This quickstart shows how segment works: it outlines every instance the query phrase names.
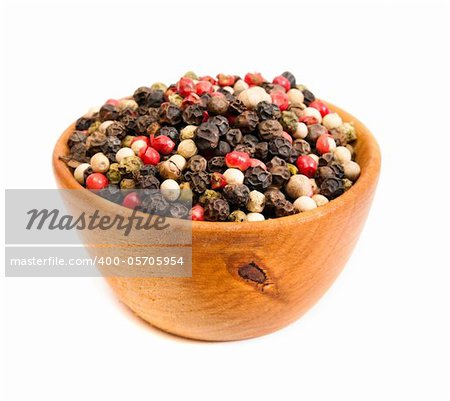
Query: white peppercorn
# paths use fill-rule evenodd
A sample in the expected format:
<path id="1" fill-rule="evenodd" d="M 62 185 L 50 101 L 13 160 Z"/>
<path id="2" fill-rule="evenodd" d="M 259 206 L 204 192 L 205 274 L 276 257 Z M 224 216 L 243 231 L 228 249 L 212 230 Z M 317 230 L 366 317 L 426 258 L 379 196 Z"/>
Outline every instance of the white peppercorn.
<path id="1" fill-rule="evenodd" d="M 310 181 L 312 189 L 313 194 L 317 194 L 319 192 L 319 188 L 317 184 L 315 179 L 314 178 L 310 178 Z"/>
<path id="2" fill-rule="evenodd" d="M 234 85 L 234 87 L 233 88 L 236 95 L 249 88 L 249 85 L 243 80 L 238 80 Z"/>
<path id="3" fill-rule="evenodd" d="M 186 159 L 188 159 L 197 154 L 198 150 L 196 145 L 194 141 L 191 139 L 183 139 L 179 144 L 177 148 L 177 153 L 184 157 Z"/>
<path id="4" fill-rule="evenodd" d="M 229 184 L 243 184 L 244 180 L 244 175 L 242 171 L 238 169 L 234 168 L 228 168 L 223 174 L 224 177 L 228 185 Z"/>
<path id="5" fill-rule="evenodd" d="M 293 88 L 294 89 L 290 89 L 287 93 L 289 100 L 293 105 L 302 105 L 304 101 L 304 96 L 302 92 L 300 90 Z"/>
<path id="6" fill-rule="evenodd" d="M 187 125 L 187 126 L 180 130 L 180 139 L 183 140 L 190 139 L 194 139 L 196 134 L 197 126 L 193 125 Z"/>
<path id="7" fill-rule="evenodd" d="M 127 147 L 122 147 L 116 154 L 116 160 L 119 164 L 125 157 L 135 156 L 135 154 L 133 150 L 131 148 Z"/>
<path id="8" fill-rule="evenodd" d="M 288 182 L 285 187 L 286 192 L 290 198 L 295 199 L 305 195 L 308 196 L 312 195 L 312 186 L 310 181 L 307 176 L 301 174 L 297 174 L 290 177 Z"/>
<path id="9" fill-rule="evenodd" d="M 223 86 L 223 90 L 225 90 L 231 94 L 234 94 L 234 89 L 232 87 L 228 86 L 224 87 Z"/>
<path id="10" fill-rule="evenodd" d="M 134 99 L 124 98 L 119 100 L 116 107 L 119 110 L 129 109 L 134 111 L 138 109 L 139 105 L 137 103 Z"/>
<path id="11" fill-rule="evenodd" d="M 306 124 L 302 122 L 299 122 L 295 131 L 292 136 L 296 139 L 304 139 L 308 134 L 308 129 Z"/>
<path id="12" fill-rule="evenodd" d="M 318 207 L 322 206 L 328 203 L 329 201 L 326 197 L 320 194 L 316 194 L 312 196 L 312 198 L 315 202 Z"/>
<path id="13" fill-rule="evenodd" d="M 360 174 L 361 169 L 360 168 L 359 164 L 353 161 L 348 161 L 343 165 L 345 177 L 352 181 L 356 181 Z"/>
<path id="14" fill-rule="evenodd" d="M 106 133 L 106 129 L 112 124 L 115 122 L 111 120 L 108 120 L 101 123 L 102 124 L 98 127 L 98 131 L 104 134 Z"/>
<path id="15" fill-rule="evenodd" d="M 263 215 L 260 213 L 254 213 L 252 212 L 247 214 L 247 221 L 252 222 L 257 222 L 264 221 L 265 219 L 264 215 Z"/>
<path id="16" fill-rule="evenodd" d="M 265 195 L 257 190 L 254 190 L 250 192 L 249 196 L 249 200 L 246 207 L 251 212 L 259 213 L 263 211 L 264 210 L 265 202 Z"/>
<path id="17" fill-rule="evenodd" d="M 342 120 L 340 116 L 336 113 L 330 113 L 326 115 L 325 115 L 322 120 L 322 124 L 329 130 L 336 128 L 338 128 L 341 124 L 342 126 Z"/>
<path id="18" fill-rule="evenodd" d="M 271 97 L 263 88 L 258 86 L 254 86 L 247 89 L 243 91 L 238 95 L 238 99 L 243 102 L 245 106 L 249 109 L 254 109 L 258 103 L 262 101 L 266 101 L 270 103 L 272 101 Z"/>
<path id="19" fill-rule="evenodd" d="M 98 173 L 104 173 L 108 171 L 110 164 L 109 160 L 104 154 L 99 152 L 92 156 L 90 160 L 90 164 L 93 172 Z"/>
<path id="20" fill-rule="evenodd" d="M 334 160 L 339 163 L 341 164 L 345 164 L 346 162 L 351 161 L 352 154 L 348 148 L 343 146 L 337 146 L 333 154 Z"/>
<path id="21" fill-rule="evenodd" d="M 161 183 L 160 188 L 162 196 L 167 200 L 167 201 L 172 202 L 176 201 L 179 197 L 181 192 L 179 184 L 174 180 L 172 179 L 166 179 Z"/>
<path id="22" fill-rule="evenodd" d="M 320 113 L 316 108 L 310 107 L 306 107 L 302 112 L 302 116 L 305 117 L 312 117 L 316 119 L 318 124 L 322 122 L 322 117 Z"/>
<path id="23" fill-rule="evenodd" d="M 172 155 L 168 160 L 176 165 L 180 171 L 183 171 L 185 168 L 186 164 L 186 160 L 183 156 L 179 154 L 174 154 L 176 155 Z"/>
<path id="24" fill-rule="evenodd" d="M 82 184 L 82 186 L 85 182 L 84 174 L 86 170 L 86 169 L 90 167 L 90 164 L 86 163 L 81 163 L 83 164 L 78 165 L 75 170 L 74 173 L 74 177 L 78 183 Z"/>
<path id="25" fill-rule="evenodd" d="M 294 204 L 295 209 L 300 212 L 305 212 L 317 208 L 317 205 L 315 201 L 311 198 L 307 196 L 301 196 L 295 200 L 293 204 Z"/>
<path id="26" fill-rule="evenodd" d="M 142 148 L 145 148 L 146 149 L 148 145 L 147 141 L 143 139 L 138 139 L 131 144 L 131 148 L 134 152 L 137 156 Z"/>
<path id="27" fill-rule="evenodd" d="M 316 161 L 316 163 L 319 163 L 319 156 L 313 153 L 311 153 L 307 155 L 312 158 L 312 159 Z"/>

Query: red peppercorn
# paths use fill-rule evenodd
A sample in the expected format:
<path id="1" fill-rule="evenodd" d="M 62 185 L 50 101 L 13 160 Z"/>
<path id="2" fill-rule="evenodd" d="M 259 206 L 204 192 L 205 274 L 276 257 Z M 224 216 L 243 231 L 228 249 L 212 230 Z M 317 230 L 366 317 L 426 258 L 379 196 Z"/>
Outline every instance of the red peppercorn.
<path id="1" fill-rule="evenodd" d="M 223 93 L 219 92 L 213 92 L 212 94 L 211 92 L 211 97 L 225 97 L 225 96 Z"/>
<path id="2" fill-rule="evenodd" d="M 218 85 L 222 87 L 229 86 L 233 86 L 235 82 L 235 76 L 231 75 L 222 74 L 218 74 L 217 77 L 218 81 Z"/>
<path id="3" fill-rule="evenodd" d="M 205 110 L 203 113 L 203 119 L 202 121 L 203 123 L 208 121 L 209 119 L 209 113 Z"/>
<path id="4" fill-rule="evenodd" d="M 243 171 L 247 170 L 250 167 L 251 163 L 249 154 L 245 152 L 236 151 L 232 151 L 225 156 L 225 161 L 226 165 L 230 168 L 237 168 Z"/>
<path id="5" fill-rule="evenodd" d="M 293 143 L 293 139 L 292 136 L 287 133 L 288 132 L 283 131 L 282 133 L 282 137 L 283 137 L 288 140 L 291 144 Z"/>
<path id="6" fill-rule="evenodd" d="M 312 116 L 302 116 L 299 118 L 299 122 L 301 122 L 307 125 L 311 125 L 318 124 L 318 121 L 316 117 Z"/>
<path id="7" fill-rule="evenodd" d="M 101 173 L 94 173 L 90 175 L 89 175 L 86 180 L 86 187 L 89 189 L 97 190 L 105 188 L 109 183 L 109 181 L 105 175 Z"/>
<path id="8" fill-rule="evenodd" d="M 245 76 L 244 80 L 248 85 L 253 86 L 260 86 L 263 82 L 264 84 L 265 80 L 260 73 L 255 73 L 247 73 Z"/>
<path id="9" fill-rule="evenodd" d="M 278 90 L 276 91 L 272 91 L 270 94 L 272 99 L 272 103 L 278 106 L 281 111 L 286 111 L 289 105 L 289 99 L 286 93 L 281 91 L 282 90 Z"/>
<path id="10" fill-rule="evenodd" d="M 201 81 L 196 84 L 196 91 L 197 95 L 202 95 L 206 93 L 210 93 L 209 94 L 213 92 L 213 86 L 210 82 L 206 81 Z"/>
<path id="11" fill-rule="evenodd" d="M 139 152 L 139 156 L 142 160 L 144 164 L 149 165 L 156 165 L 159 163 L 160 159 L 160 154 L 153 148 L 149 146 L 149 147 L 141 149 Z"/>
<path id="12" fill-rule="evenodd" d="M 276 84 L 281 86 L 285 88 L 286 92 L 290 90 L 291 86 L 291 85 L 289 81 L 286 77 L 282 76 L 278 76 L 273 79 L 273 84 Z"/>
<path id="13" fill-rule="evenodd" d="M 131 192 L 124 197 L 122 204 L 124 206 L 131 209 L 135 209 L 136 207 L 140 206 L 141 202 L 141 201 L 137 192 Z"/>
<path id="14" fill-rule="evenodd" d="M 211 188 L 215 190 L 216 189 L 220 189 L 224 188 L 227 184 L 227 182 L 225 178 L 222 173 L 217 172 L 215 172 L 211 174 Z"/>
<path id="15" fill-rule="evenodd" d="M 108 99 L 105 103 L 105 104 L 109 104 L 115 106 L 117 106 L 119 102 L 119 100 L 115 99 Z"/>
<path id="16" fill-rule="evenodd" d="M 165 135 L 160 135 L 156 137 L 155 138 L 153 134 L 150 138 L 151 146 L 160 153 L 164 155 L 166 155 L 170 154 L 173 150 L 175 146 L 175 142 L 172 139 Z"/>
<path id="17" fill-rule="evenodd" d="M 267 168 L 265 164 L 260 160 L 259 159 L 251 158 L 250 161 L 251 162 L 250 167 L 256 167 L 258 166 L 264 169 L 265 170 L 267 170 Z"/>
<path id="18" fill-rule="evenodd" d="M 184 109 L 188 106 L 194 104 L 201 104 L 202 102 L 201 98 L 195 93 L 193 92 L 184 98 L 181 104 L 181 108 Z"/>
<path id="19" fill-rule="evenodd" d="M 317 151 L 321 154 L 324 154 L 329 152 L 330 148 L 329 140 L 327 139 L 331 136 L 328 134 L 323 134 L 321 135 L 320 135 L 316 142 L 316 147 Z"/>
<path id="20" fill-rule="evenodd" d="M 299 156 L 296 163 L 299 170 L 299 173 L 304 175 L 310 178 L 314 177 L 315 174 L 317 170 L 317 162 L 311 157 L 307 155 L 301 155 L 303 156 Z"/>
<path id="21" fill-rule="evenodd" d="M 195 204 L 191 209 L 189 214 L 190 214 L 192 220 L 195 221 L 204 221 L 204 208 L 199 204 Z"/>
<path id="22" fill-rule="evenodd" d="M 135 143 L 137 141 L 142 140 L 146 142 L 148 146 L 150 144 L 149 139 L 148 137 L 141 135 L 142 136 L 137 136 L 132 139 L 131 144 Z"/>
<path id="23" fill-rule="evenodd" d="M 209 82 L 213 85 L 216 85 L 217 83 L 217 79 L 216 81 L 213 77 L 209 76 L 204 76 L 199 78 L 199 81 L 205 81 Z"/>
<path id="24" fill-rule="evenodd" d="M 323 117 L 331 112 L 330 111 L 326 105 L 322 102 L 321 101 L 317 99 L 310 103 L 309 107 L 311 107 L 317 109 L 320 113 L 322 117 Z"/>
<path id="25" fill-rule="evenodd" d="M 195 85 L 192 79 L 191 79 L 187 77 L 182 77 L 179 81 L 177 85 L 177 90 L 180 95 L 184 97 L 188 96 L 190 93 L 195 92 Z"/>

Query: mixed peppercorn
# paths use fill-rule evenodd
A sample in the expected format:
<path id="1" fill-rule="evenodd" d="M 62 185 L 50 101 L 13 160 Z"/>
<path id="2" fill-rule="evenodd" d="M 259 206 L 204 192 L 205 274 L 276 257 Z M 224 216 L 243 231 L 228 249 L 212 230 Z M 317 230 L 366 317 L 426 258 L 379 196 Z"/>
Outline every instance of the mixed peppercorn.
<path id="1" fill-rule="evenodd" d="M 130 208 L 141 207 L 152 213 L 164 213 L 172 217 L 214 221 L 261 221 L 307 211 L 323 205 L 343 194 L 359 177 L 361 167 L 354 161 L 355 153 L 351 143 L 357 139 L 354 126 L 349 122 L 345 122 L 303 85 L 298 85 L 292 73 L 286 71 L 269 82 L 258 73 L 247 73 L 243 79 L 234 75 L 198 76 L 190 71 L 175 84 L 169 86 L 159 83 L 137 89 L 132 96 L 118 100 L 111 99 L 98 109 L 92 110 L 77 120 L 74 131 L 68 139 L 69 155 L 60 157 L 74 170 L 74 177 L 82 185 L 91 190 L 100 190 L 101 195 Z M 192 202 L 189 206 L 181 201 L 185 193 L 190 193 Z"/>

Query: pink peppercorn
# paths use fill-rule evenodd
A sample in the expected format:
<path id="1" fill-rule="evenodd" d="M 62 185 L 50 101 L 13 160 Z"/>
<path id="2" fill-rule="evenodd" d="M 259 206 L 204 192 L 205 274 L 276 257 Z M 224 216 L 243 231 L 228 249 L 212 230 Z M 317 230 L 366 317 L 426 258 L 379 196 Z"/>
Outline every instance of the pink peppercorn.
<path id="1" fill-rule="evenodd" d="M 182 77 L 179 81 L 177 85 L 177 90 L 180 95 L 184 97 L 188 96 L 190 93 L 195 92 L 195 85 L 193 80 L 189 78 L 185 77 Z"/>
<path id="2" fill-rule="evenodd" d="M 318 124 L 318 122 L 317 118 L 313 116 L 308 116 L 309 115 L 305 116 L 301 116 L 298 121 L 307 125 L 311 125 Z"/>
<path id="3" fill-rule="evenodd" d="M 222 173 L 217 172 L 215 172 L 211 174 L 211 188 L 215 190 L 224 188 L 227 184 L 227 182 L 225 178 Z"/>
<path id="4" fill-rule="evenodd" d="M 210 82 L 212 85 L 216 85 L 217 84 L 217 80 L 210 76 L 204 76 L 199 78 L 199 81 L 203 81 Z"/>
<path id="5" fill-rule="evenodd" d="M 277 91 L 272 91 L 270 94 L 272 101 L 272 103 L 278 106 L 281 111 L 286 111 L 289 105 L 289 99 L 286 93 L 279 90 Z"/>
<path id="6" fill-rule="evenodd" d="M 288 132 L 283 131 L 282 133 L 282 137 L 283 137 L 288 140 L 291 144 L 293 143 L 293 139 L 292 136 L 287 133 Z"/>
<path id="7" fill-rule="evenodd" d="M 119 100 L 115 99 L 108 99 L 105 103 L 105 104 L 114 105 L 112 106 L 117 106 L 119 102 Z"/>
<path id="8" fill-rule="evenodd" d="M 101 173 L 94 173 L 90 175 L 89 175 L 86 180 L 86 187 L 89 189 L 97 190 L 105 188 L 109 183 L 109 181 L 105 175 Z"/>
<path id="9" fill-rule="evenodd" d="M 122 204 L 124 206 L 131 209 L 135 209 L 136 207 L 140 206 L 141 202 L 141 201 L 137 192 L 131 192 L 124 197 Z"/>
<path id="10" fill-rule="evenodd" d="M 330 150 L 330 144 L 328 138 L 330 137 L 329 134 L 324 134 L 320 135 L 316 142 L 316 148 L 319 153 L 322 154 L 328 153 Z"/>
<path id="11" fill-rule="evenodd" d="M 184 98 L 181 104 L 181 108 L 184 109 L 188 106 L 194 104 L 201 104 L 202 102 L 201 98 L 195 93 L 193 92 Z"/>
<path id="12" fill-rule="evenodd" d="M 160 153 L 164 155 L 166 155 L 170 154 L 173 150 L 175 146 L 175 142 L 172 139 L 165 135 L 160 135 L 156 137 L 152 136 L 150 137 L 150 141 L 153 148 Z"/>
<path id="13" fill-rule="evenodd" d="M 244 152 L 236 151 L 232 151 L 225 156 L 225 161 L 226 165 L 230 168 L 236 168 L 242 171 L 244 171 L 248 169 L 251 165 L 250 157 L 248 153 Z"/>
<path id="14" fill-rule="evenodd" d="M 315 108 L 315 109 L 319 111 L 322 117 L 323 117 L 331 112 L 330 111 L 326 105 L 322 102 L 321 101 L 317 99 L 310 103 L 309 107 Z"/>
<path id="15" fill-rule="evenodd" d="M 142 160 L 144 164 L 149 165 L 156 165 L 159 163 L 160 159 L 160 154 L 153 148 L 149 146 L 149 147 L 141 149 L 138 154 L 139 156 Z"/>
<path id="16" fill-rule="evenodd" d="M 231 75 L 222 74 L 218 74 L 217 77 L 218 81 L 218 85 L 222 87 L 229 86 L 233 86 L 235 81 L 235 76 Z"/>
<path id="17" fill-rule="evenodd" d="M 299 173 L 304 175 L 310 178 L 314 177 L 315 174 L 317 170 L 317 162 L 311 157 L 307 155 L 301 155 L 303 156 L 299 156 L 296 163 L 299 170 Z"/>
<path id="18" fill-rule="evenodd" d="M 206 93 L 210 94 L 211 93 L 213 92 L 213 86 L 210 82 L 206 81 L 201 81 L 196 84 L 196 91 L 197 95 L 202 95 Z"/>
<path id="19" fill-rule="evenodd" d="M 255 73 L 247 73 L 245 76 L 244 80 L 248 85 L 253 86 L 260 86 L 263 82 L 264 84 L 265 80 L 260 73 Z"/>
<path id="20" fill-rule="evenodd" d="M 200 204 L 196 204 L 191 208 L 190 215 L 192 220 L 195 221 L 204 221 L 204 209 Z"/>
<path id="21" fill-rule="evenodd" d="M 288 79 L 283 76 L 278 76 L 273 79 L 273 84 L 276 84 L 282 86 L 286 91 L 286 92 L 290 90 L 291 86 L 291 85 Z"/>

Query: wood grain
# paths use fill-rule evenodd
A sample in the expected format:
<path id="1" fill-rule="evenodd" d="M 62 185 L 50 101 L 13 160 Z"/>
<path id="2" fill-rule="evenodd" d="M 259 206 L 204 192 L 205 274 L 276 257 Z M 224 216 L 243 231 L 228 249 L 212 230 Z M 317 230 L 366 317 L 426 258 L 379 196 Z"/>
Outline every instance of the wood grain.
<path id="1" fill-rule="evenodd" d="M 357 241 L 367 216 L 378 181 L 381 159 L 379 148 L 373 136 L 363 124 L 351 115 L 335 106 L 327 103 L 331 109 L 338 112 L 345 121 L 353 121 L 359 137 L 356 145 L 357 161 L 361 167 L 361 176 L 353 187 L 343 195 L 325 206 L 306 213 L 255 223 L 236 223 L 192 222 L 193 254 L 192 278 L 174 277 L 150 278 L 105 277 L 121 301 L 144 320 L 165 331 L 184 337 L 212 341 L 239 340 L 263 335 L 279 329 L 296 320 L 317 302 L 335 280 L 347 261 Z M 82 189 L 74 179 L 70 170 L 58 157 L 68 153 L 67 140 L 74 127 L 73 123 L 61 136 L 55 146 L 53 157 L 53 168 L 59 188 Z M 76 206 L 82 208 L 92 207 L 92 202 L 106 202 L 95 195 L 89 195 Z M 131 213 L 128 209 L 117 206 L 121 213 Z M 101 242 L 110 240 L 105 232 L 105 238 Z"/>

